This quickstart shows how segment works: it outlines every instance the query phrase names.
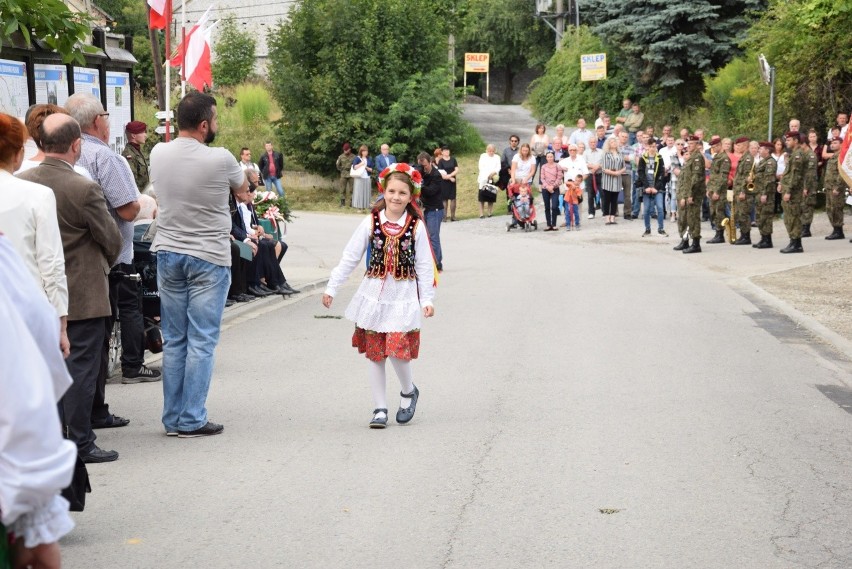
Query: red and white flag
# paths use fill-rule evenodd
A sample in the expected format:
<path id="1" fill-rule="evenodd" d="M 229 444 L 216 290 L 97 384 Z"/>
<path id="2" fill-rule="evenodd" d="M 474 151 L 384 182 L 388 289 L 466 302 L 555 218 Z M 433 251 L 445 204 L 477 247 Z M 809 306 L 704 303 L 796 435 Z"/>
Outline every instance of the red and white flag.
<path id="1" fill-rule="evenodd" d="M 184 42 L 178 47 L 177 54 L 171 58 L 170 63 L 173 67 L 183 66 L 183 77 L 199 91 L 203 91 L 205 85 L 212 87 L 213 83 L 211 64 L 211 52 L 210 48 L 211 38 L 211 32 L 216 23 L 206 28 L 212 6 L 211 5 L 187 34 Z"/>
<path id="2" fill-rule="evenodd" d="M 171 19 L 171 4 L 170 0 L 147 0 L 147 4 L 149 5 L 149 27 L 152 29 L 166 29 L 168 26 Z"/>

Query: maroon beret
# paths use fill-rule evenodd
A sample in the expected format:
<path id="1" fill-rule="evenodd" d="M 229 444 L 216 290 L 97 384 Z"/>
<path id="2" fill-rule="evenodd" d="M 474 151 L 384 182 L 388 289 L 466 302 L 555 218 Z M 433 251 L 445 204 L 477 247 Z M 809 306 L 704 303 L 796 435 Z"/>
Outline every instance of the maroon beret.
<path id="1" fill-rule="evenodd" d="M 140 134 L 146 132 L 148 126 L 143 122 L 135 120 L 128 123 L 125 127 L 126 132 L 130 134 Z"/>
<path id="2" fill-rule="evenodd" d="M 351 145 L 347 142 L 345 142 L 342 146 L 343 151 L 351 150 Z"/>
<path id="3" fill-rule="evenodd" d="M 740 137 L 735 140 L 735 144 L 746 143 L 747 143 L 751 140 L 747 137 Z"/>
<path id="4" fill-rule="evenodd" d="M 767 148 L 771 150 L 774 150 L 774 144 L 771 142 L 765 141 L 763 141 L 759 143 L 761 148 Z"/>
<path id="5" fill-rule="evenodd" d="M 785 138 L 794 138 L 798 140 L 800 136 L 799 132 L 789 131 L 785 133 Z"/>
<path id="6" fill-rule="evenodd" d="M 700 140 L 698 136 L 694 135 L 691 135 L 687 137 L 687 142 L 699 142 Z"/>
<path id="7" fill-rule="evenodd" d="M 714 135 L 711 139 L 709 143 L 712 147 L 718 144 L 721 144 L 722 140 L 718 135 Z"/>

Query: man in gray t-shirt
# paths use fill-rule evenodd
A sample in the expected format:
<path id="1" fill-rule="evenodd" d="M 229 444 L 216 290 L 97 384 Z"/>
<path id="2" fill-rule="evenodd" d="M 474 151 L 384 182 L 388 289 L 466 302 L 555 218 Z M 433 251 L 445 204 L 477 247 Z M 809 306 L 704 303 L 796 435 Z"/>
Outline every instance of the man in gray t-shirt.
<path id="1" fill-rule="evenodd" d="M 192 92 L 182 99 L 177 108 L 179 135 L 173 142 L 156 144 L 150 155 L 150 176 L 157 193 L 159 208 L 157 233 L 151 248 L 157 255 L 157 279 L 160 295 L 163 339 L 163 378 L 164 406 L 162 420 L 167 434 L 187 438 L 220 434 L 225 427 L 207 420 L 206 400 L 212 376 L 214 350 L 219 338 L 221 319 L 230 282 L 230 237 L 231 221 L 227 199 L 231 192 L 242 199 L 248 189 L 246 177 L 233 155 L 223 148 L 208 148 L 218 130 L 215 98 L 202 93 Z"/>

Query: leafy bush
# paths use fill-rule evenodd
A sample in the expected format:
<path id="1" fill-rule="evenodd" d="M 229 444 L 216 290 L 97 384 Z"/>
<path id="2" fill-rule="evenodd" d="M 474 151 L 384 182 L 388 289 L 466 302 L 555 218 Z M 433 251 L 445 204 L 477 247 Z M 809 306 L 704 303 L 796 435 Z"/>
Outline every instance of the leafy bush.
<path id="1" fill-rule="evenodd" d="M 621 108 L 621 100 L 630 94 L 631 84 L 626 74 L 613 57 L 611 50 L 607 50 L 602 41 L 585 26 L 581 26 L 577 32 L 566 33 L 561 50 L 557 51 L 546 65 L 545 73 L 531 84 L 529 102 L 536 116 L 542 120 L 550 123 L 565 122 L 572 122 L 581 116 L 594 120 L 598 109 L 606 109 L 611 112 Z M 583 54 L 607 52 L 607 79 L 599 81 L 580 81 L 580 56 Z"/>
<path id="2" fill-rule="evenodd" d="M 252 73 L 254 68 L 256 42 L 250 33 L 239 30 L 233 16 L 228 16 L 219 24 L 220 28 L 214 49 L 215 53 L 215 58 L 212 63 L 212 71 L 215 83 L 224 86 L 231 86 L 239 84 L 246 80 Z"/>
<path id="3" fill-rule="evenodd" d="M 270 35 L 269 65 L 274 96 L 282 110 L 282 118 L 278 123 L 279 138 L 289 152 L 310 171 L 333 174 L 335 161 L 344 140 L 356 145 L 367 143 L 374 153 L 378 143 L 387 142 L 396 150 L 404 147 L 408 156 L 425 141 L 451 141 L 459 137 L 463 126 L 448 75 L 441 69 L 446 59 L 446 40 L 430 0 L 304 0 L 293 6 L 288 21 Z"/>

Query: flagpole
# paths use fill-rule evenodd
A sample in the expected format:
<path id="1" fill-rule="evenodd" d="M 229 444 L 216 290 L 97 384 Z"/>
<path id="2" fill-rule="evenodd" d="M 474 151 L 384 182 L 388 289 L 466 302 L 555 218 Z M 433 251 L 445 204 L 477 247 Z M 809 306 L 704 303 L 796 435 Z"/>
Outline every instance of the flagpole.
<path id="1" fill-rule="evenodd" d="M 169 117 L 170 105 L 170 57 L 171 51 L 170 47 L 171 21 L 172 0 L 166 0 L 166 13 L 169 19 L 165 29 L 165 47 L 166 59 L 165 82 L 165 109 L 166 113 L 165 124 L 165 141 L 169 142 L 171 138 L 171 125 Z"/>
<path id="2" fill-rule="evenodd" d="M 181 67 L 181 99 L 186 95 L 186 77 L 185 73 L 186 47 L 186 15 L 185 8 L 187 0 L 182 0 L 182 35 L 181 44 L 182 48 Z"/>

